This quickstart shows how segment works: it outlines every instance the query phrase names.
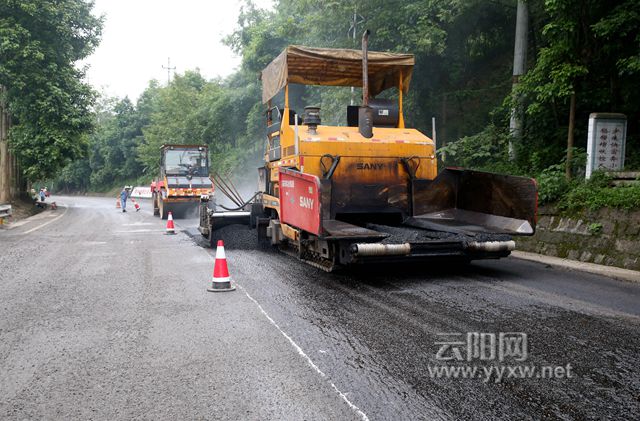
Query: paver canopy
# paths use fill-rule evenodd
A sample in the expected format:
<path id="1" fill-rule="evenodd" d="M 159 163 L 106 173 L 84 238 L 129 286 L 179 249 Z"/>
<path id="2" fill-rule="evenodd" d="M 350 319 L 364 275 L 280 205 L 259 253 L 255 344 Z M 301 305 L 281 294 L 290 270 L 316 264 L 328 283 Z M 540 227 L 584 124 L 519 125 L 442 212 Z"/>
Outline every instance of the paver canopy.
<path id="1" fill-rule="evenodd" d="M 261 72 L 262 87 L 262 100 L 265 104 L 278 93 L 288 83 L 312 85 L 347 86 L 362 86 L 362 50 L 317 48 L 290 45 Z M 368 69 L 370 94 L 375 95 L 389 88 L 400 86 L 400 77 L 402 77 L 402 90 L 407 93 L 415 60 L 413 54 L 403 54 L 384 52 L 368 51 Z"/>

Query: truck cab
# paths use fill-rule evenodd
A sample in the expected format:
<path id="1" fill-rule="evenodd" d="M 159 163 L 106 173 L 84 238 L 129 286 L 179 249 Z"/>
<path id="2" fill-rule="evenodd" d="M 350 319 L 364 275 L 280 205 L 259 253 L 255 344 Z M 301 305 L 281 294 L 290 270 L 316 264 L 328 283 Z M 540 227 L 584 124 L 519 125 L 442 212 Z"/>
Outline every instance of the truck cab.
<path id="1" fill-rule="evenodd" d="M 208 147 L 204 145 L 181 145 L 171 144 L 160 147 L 161 156 L 159 170 L 159 177 L 151 183 L 151 188 L 155 214 L 166 220 L 170 211 L 175 219 L 193 216 L 197 216 L 197 212 L 200 196 L 212 194 L 214 186 L 209 178 L 209 168 Z"/>

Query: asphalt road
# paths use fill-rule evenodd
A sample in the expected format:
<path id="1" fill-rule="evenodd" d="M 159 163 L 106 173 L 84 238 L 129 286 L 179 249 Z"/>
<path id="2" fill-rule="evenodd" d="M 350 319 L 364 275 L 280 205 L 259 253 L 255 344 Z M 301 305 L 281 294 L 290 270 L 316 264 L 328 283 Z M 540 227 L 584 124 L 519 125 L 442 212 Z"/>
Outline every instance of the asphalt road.
<path id="1" fill-rule="evenodd" d="M 217 233 L 225 241 L 231 274 L 239 286 L 235 292 L 215 294 L 206 292 L 213 264 L 212 251 L 204 248 L 193 220 L 177 221 L 178 235 L 165 236 L 163 223 L 151 215 L 146 201 L 141 212 L 117 212 L 112 199 L 57 197 L 68 207 L 40 215 L 11 230 L 0 230 L 0 418 L 5 419 L 347 419 L 640 419 L 640 285 L 509 258 L 455 267 L 436 265 L 373 267 L 327 274 L 276 251 L 257 247 L 254 233 L 245 227 L 225 227 Z M 501 333 L 520 340 L 526 335 L 526 352 L 499 358 Z M 455 378 L 437 369 L 476 368 L 472 378 Z M 526 366 L 536 370 L 531 378 L 520 378 Z M 485 347 L 468 347 L 480 338 Z"/>

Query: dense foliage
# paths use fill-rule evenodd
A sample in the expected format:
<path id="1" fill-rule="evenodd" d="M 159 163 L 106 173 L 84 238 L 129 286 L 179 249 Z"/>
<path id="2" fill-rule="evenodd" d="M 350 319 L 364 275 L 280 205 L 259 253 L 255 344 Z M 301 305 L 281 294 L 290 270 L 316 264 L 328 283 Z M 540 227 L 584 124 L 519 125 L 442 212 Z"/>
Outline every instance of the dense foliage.
<path id="1" fill-rule="evenodd" d="M 8 106 L 13 122 L 10 134 L 11 147 L 17 157 L 26 176 L 32 180 L 53 175 L 71 160 L 78 159 L 86 154 L 86 136 L 94 124 L 91 110 L 94 94 L 90 86 L 83 82 L 84 71 L 75 66 L 78 61 L 90 55 L 99 41 L 102 21 L 91 14 L 92 4 L 81 0 L 3 0 L 0 4 L 0 86 L 6 87 L 6 97 L 2 99 Z"/>
<path id="2" fill-rule="evenodd" d="M 260 85 L 256 75 L 289 43 L 324 47 L 359 48 L 359 39 L 365 26 L 372 31 L 370 49 L 415 53 L 416 61 L 410 93 L 405 99 L 405 119 L 407 124 L 431 135 L 431 117 L 437 118 L 439 157 L 449 164 L 538 177 L 542 201 L 558 200 L 578 188 L 591 188 L 563 178 L 567 152 L 567 132 L 570 97 L 576 98 L 575 147 L 569 155 L 569 167 L 577 177 L 584 171 L 588 113 L 601 111 L 625 113 L 628 117 L 627 166 L 640 168 L 640 143 L 638 122 L 640 102 L 640 3 L 632 0 L 601 1 L 591 0 L 528 0 L 530 23 L 527 73 L 517 88 L 526 110 L 523 137 L 517 145 L 517 161 L 510 161 L 507 149 L 510 137 L 508 124 L 512 103 L 511 89 L 516 0 L 449 0 L 363 1 L 279 0 L 272 11 L 258 10 L 248 1 L 243 8 L 236 30 L 225 41 L 242 59 L 241 69 L 225 80 L 206 80 L 195 70 L 177 76 L 168 87 L 153 81 L 135 105 L 126 100 L 116 101 L 107 108 L 91 141 L 90 159 L 70 168 L 64 177 L 70 187 L 96 189 L 118 182 L 149 178 L 156 171 L 160 143 L 207 143 L 211 147 L 214 166 L 225 171 L 254 168 L 264 146 L 264 107 L 260 102 Z M 292 108 L 300 110 L 304 105 L 321 105 L 323 123 L 345 124 L 345 107 L 353 97 L 359 103 L 359 89 L 335 88 L 292 87 Z M 354 12 L 361 19 L 355 39 L 349 29 Z"/>
<path id="3" fill-rule="evenodd" d="M 69 191 L 78 190 L 105 191 L 117 184 L 146 183 L 158 173 L 160 146 L 165 143 L 209 145 L 214 169 L 221 173 L 227 173 L 252 163 L 254 171 L 263 145 L 260 141 L 263 130 L 262 108 L 255 102 L 260 93 L 257 80 L 248 80 L 240 73 L 223 82 L 218 80 L 206 81 L 197 70 L 176 75 L 169 86 L 161 87 L 156 81 L 152 81 L 134 106 L 129 98 L 119 99 L 107 98 L 99 104 L 97 116 L 97 129 L 90 137 L 89 159 L 75 162 L 67 167 L 55 183 L 57 188 Z"/>

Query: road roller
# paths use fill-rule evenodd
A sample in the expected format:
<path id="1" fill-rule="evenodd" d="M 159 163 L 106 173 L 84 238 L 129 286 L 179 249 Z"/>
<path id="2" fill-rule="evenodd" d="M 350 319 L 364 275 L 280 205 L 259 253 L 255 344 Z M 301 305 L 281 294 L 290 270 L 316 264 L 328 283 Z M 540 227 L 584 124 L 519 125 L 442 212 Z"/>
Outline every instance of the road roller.
<path id="1" fill-rule="evenodd" d="M 160 161 L 159 175 L 151 184 L 154 214 L 166 220 L 170 212 L 175 219 L 194 217 L 198 217 L 198 208 L 201 196 L 207 196 L 213 193 L 213 185 L 209 177 L 209 166 L 208 147 L 204 145 L 188 145 L 166 144 L 160 147 L 161 154 Z"/>

